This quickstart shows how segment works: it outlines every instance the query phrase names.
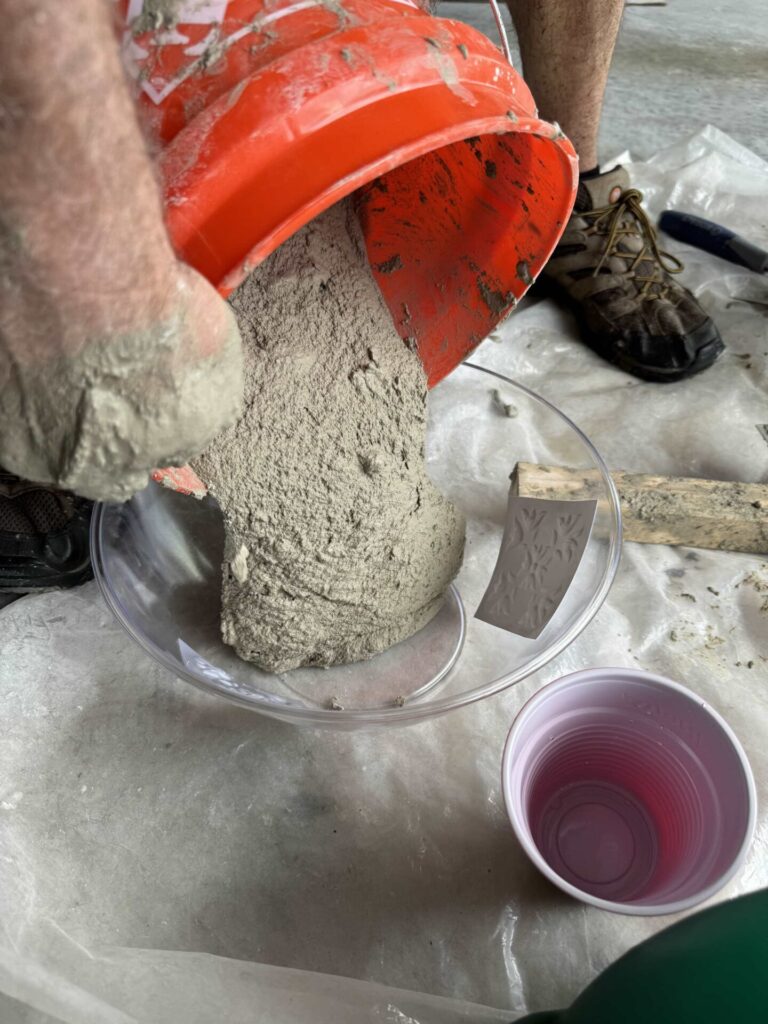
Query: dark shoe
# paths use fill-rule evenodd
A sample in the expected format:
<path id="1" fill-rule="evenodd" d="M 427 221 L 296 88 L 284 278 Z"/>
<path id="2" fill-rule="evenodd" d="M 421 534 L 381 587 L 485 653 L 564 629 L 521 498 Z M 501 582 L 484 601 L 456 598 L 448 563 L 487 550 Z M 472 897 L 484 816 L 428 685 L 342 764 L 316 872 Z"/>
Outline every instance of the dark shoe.
<path id="1" fill-rule="evenodd" d="M 89 549 L 89 527 L 93 503 L 72 494 L 25 481 L 0 469 L 0 592 L 25 593 L 45 589 L 75 586 L 92 578 Z"/>
<path id="2" fill-rule="evenodd" d="M 691 376 L 710 366 L 725 349 L 716 325 L 688 290 L 671 277 L 684 269 L 680 260 L 658 248 L 655 231 L 641 205 L 642 193 L 630 187 L 629 174 L 621 166 L 597 176 L 580 182 L 576 204 L 563 236 L 539 279 L 545 289 L 566 300 L 574 308 L 584 342 L 605 359 L 637 377 L 656 382 L 674 382 Z"/>

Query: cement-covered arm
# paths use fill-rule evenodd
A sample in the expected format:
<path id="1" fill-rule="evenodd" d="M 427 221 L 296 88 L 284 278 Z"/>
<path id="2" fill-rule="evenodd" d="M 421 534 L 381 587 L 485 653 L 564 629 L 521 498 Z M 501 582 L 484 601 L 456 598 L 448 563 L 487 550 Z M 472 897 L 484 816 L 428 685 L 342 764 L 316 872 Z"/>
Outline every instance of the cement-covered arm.
<path id="1" fill-rule="evenodd" d="M 152 467 L 182 463 L 195 454 L 239 413 L 242 385 L 240 337 L 230 308 L 201 276 L 175 259 L 163 222 L 159 193 L 124 75 L 111 22 L 111 5 L 102 0 L 0 0 L 0 353 L 0 465 L 27 478 L 69 488 L 89 497 L 120 500 L 144 486 Z"/>

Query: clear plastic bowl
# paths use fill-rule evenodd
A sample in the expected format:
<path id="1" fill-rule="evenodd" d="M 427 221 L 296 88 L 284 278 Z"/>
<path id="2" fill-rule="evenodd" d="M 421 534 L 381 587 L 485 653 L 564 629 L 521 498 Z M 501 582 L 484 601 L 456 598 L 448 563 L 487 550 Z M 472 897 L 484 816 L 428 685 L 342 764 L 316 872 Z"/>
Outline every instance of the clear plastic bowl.
<path id="1" fill-rule="evenodd" d="M 621 539 L 619 500 L 605 465 L 590 441 L 567 417 L 546 400 L 494 371 L 464 363 L 430 393 L 427 459 L 431 477 L 468 517 L 465 563 L 438 616 L 415 636 L 368 661 L 329 669 L 301 669 L 273 676 L 243 661 L 220 639 L 219 626 L 223 524 L 218 506 L 211 497 L 200 501 L 152 484 L 125 504 L 99 504 L 93 513 L 92 556 L 95 574 L 106 600 L 120 623 L 151 656 L 183 680 L 248 708 L 293 723 L 349 729 L 420 721 L 489 697 L 526 678 L 564 650 L 593 618 L 608 593 L 618 567 Z M 593 471 L 598 509 L 584 557 L 559 608 L 536 640 L 522 638 L 472 617 L 491 578 L 499 551 L 512 472 L 517 461 L 537 462 Z M 496 389 L 518 412 L 513 419 L 501 413 L 491 393 Z"/>

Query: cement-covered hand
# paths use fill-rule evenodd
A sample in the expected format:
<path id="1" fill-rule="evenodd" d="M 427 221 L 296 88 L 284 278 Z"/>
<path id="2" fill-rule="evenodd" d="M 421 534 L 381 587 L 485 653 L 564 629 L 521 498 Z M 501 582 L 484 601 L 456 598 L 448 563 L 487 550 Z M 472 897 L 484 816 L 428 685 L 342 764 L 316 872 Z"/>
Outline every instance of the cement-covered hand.
<path id="1" fill-rule="evenodd" d="M 190 268 L 178 267 L 169 276 L 169 304 L 144 326 L 86 337 L 76 351 L 53 350 L 47 358 L 26 357 L 38 339 L 35 326 L 55 330 L 57 306 L 53 296 L 44 315 L 33 314 L 35 322 L 15 323 L 0 312 L 0 465 L 28 479 L 49 483 L 96 499 L 121 500 L 145 486 L 154 466 L 182 464 L 203 449 L 213 436 L 237 416 L 240 403 L 241 375 L 240 337 L 229 307 Z"/>
<path id="2" fill-rule="evenodd" d="M 184 463 L 239 414 L 242 389 L 240 338 L 233 313 L 208 282 L 175 259 L 164 227 L 159 194 L 122 69 L 109 18 L 109 6 L 101 0 L 73 0 L 63 5 L 34 0 L 22 5 L 0 0 L 4 26 L 0 49 L 0 465 L 27 478 L 68 488 L 91 498 L 122 499 L 144 486 L 154 466 Z"/>

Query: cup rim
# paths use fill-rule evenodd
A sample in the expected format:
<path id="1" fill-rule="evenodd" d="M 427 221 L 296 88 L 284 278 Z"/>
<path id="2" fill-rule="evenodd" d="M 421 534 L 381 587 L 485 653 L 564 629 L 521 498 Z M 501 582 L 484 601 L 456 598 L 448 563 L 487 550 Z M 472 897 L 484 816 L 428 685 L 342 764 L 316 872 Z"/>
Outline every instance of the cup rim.
<path id="1" fill-rule="evenodd" d="M 743 865 L 754 838 L 757 812 L 757 792 L 753 772 L 742 745 L 732 728 L 710 704 L 689 688 L 666 677 L 640 669 L 621 667 L 599 667 L 579 670 L 558 678 L 544 685 L 527 700 L 515 717 L 506 739 L 501 762 L 501 782 L 506 812 L 518 840 L 529 858 L 543 875 L 559 888 L 574 898 L 609 912 L 637 916 L 655 916 L 680 912 L 706 901 L 724 887 Z M 541 854 L 524 824 L 522 809 L 517 807 L 511 793 L 510 777 L 513 747 L 520 731 L 535 707 L 559 691 L 585 682 L 600 683 L 616 682 L 618 678 L 625 683 L 650 682 L 679 693 L 699 706 L 717 723 L 729 741 L 740 762 L 748 793 L 748 815 L 742 843 L 728 868 L 705 888 L 681 900 L 656 904 L 636 905 L 603 899 L 576 887 L 556 873 Z"/>

